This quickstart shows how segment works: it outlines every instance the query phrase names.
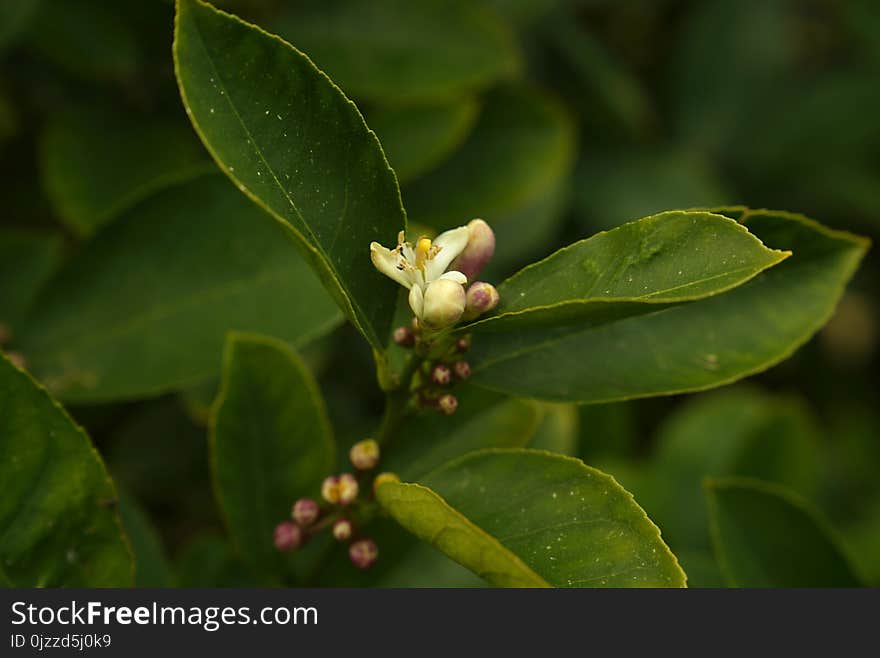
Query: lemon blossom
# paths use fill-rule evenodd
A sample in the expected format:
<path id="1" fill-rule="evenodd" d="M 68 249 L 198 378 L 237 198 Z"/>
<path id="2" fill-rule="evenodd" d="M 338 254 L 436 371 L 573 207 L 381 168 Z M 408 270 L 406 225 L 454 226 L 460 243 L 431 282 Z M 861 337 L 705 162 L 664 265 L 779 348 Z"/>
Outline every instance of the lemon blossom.
<path id="1" fill-rule="evenodd" d="M 454 324 L 461 316 L 467 303 L 463 286 L 467 283 L 467 277 L 459 271 L 446 271 L 450 264 L 468 246 L 469 230 L 467 225 L 441 233 L 434 241 L 421 236 L 414 247 L 406 241 L 403 230 L 398 235 L 397 248 L 389 249 L 373 241 L 370 246 L 372 262 L 379 271 L 410 290 L 408 300 L 413 312 L 419 320 L 432 327 L 439 328 Z"/>

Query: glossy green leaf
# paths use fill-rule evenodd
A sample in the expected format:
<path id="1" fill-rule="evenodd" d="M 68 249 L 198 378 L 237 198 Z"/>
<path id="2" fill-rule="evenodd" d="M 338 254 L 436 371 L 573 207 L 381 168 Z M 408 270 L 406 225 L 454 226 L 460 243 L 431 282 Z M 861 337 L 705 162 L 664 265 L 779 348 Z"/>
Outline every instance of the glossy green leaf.
<path id="1" fill-rule="evenodd" d="M 826 520 L 806 501 L 783 487 L 743 478 L 730 478 L 708 481 L 706 487 L 714 546 L 723 573 L 729 585 L 743 587 L 857 587 L 860 582 Z"/>
<path id="2" fill-rule="evenodd" d="M 25 373 L 0 356 L 0 480 L 3 484 L 3 494 L 0 498 L 0 560 L 7 579 L 19 587 L 121 587 L 131 585 L 133 576 L 132 556 L 115 508 L 116 492 L 100 458 L 86 435 L 51 397 Z"/>
<path id="3" fill-rule="evenodd" d="M 651 469 L 654 480 L 653 495 L 641 498 L 641 502 L 661 528 L 673 549 L 709 551 L 710 543 L 707 515 L 701 487 L 705 477 L 748 476 L 784 485 L 802 494 L 811 494 L 815 488 L 819 467 L 818 458 L 820 447 L 815 423 L 799 400 L 765 393 L 751 388 L 734 388 L 693 398 L 667 418 L 660 430 Z"/>
<path id="4" fill-rule="evenodd" d="M 161 191 L 125 213 L 99 234 L 48 284 L 21 332 L 16 348 L 27 356 L 30 369 L 58 396 L 71 401 L 97 401 L 153 395 L 204 380 L 219 372 L 222 346 L 226 332 L 232 329 L 270 334 L 299 345 L 333 328 L 341 319 L 337 308 L 279 227 L 220 176 L 208 176 Z"/>
<path id="5" fill-rule="evenodd" d="M 790 356 L 826 322 L 869 245 L 865 239 L 831 230 L 801 216 L 783 212 L 751 211 L 740 220 L 768 247 L 793 251 L 793 256 L 742 286 L 721 295 L 606 324 L 511 331 L 478 337 L 471 354 L 474 383 L 514 395 L 552 401 L 602 402 L 707 389 L 759 372 Z"/>
<path id="6" fill-rule="evenodd" d="M 49 278 L 60 260 L 61 236 L 54 233 L 30 231 L 15 229 L 1 229 L 0 234 L 0 300 L 0 323 L 14 333 L 23 317 L 25 316 L 38 292 Z"/>
<path id="7" fill-rule="evenodd" d="M 401 183 L 411 180 L 429 170 L 441 162 L 463 143 L 470 132 L 478 113 L 479 105 L 474 99 L 465 98 L 449 102 L 421 105 L 411 105 L 377 110 L 368 114 L 369 125 L 377 134 L 390 163 Z"/>
<path id="8" fill-rule="evenodd" d="M 120 500 L 120 516 L 124 530 L 130 541 L 135 563 L 135 587 L 169 587 L 173 585 L 173 574 L 160 538 L 146 511 L 131 496 L 121 495 Z"/>
<path id="9" fill-rule="evenodd" d="M 542 419 L 542 411 L 536 404 L 509 398 L 483 389 L 465 387 L 456 389 L 455 393 L 459 400 L 459 407 L 451 418 L 429 411 L 410 420 L 388 448 L 388 456 L 381 461 L 383 470 L 394 472 L 406 480 L 415 480 L 448 461 L 471 451 L 487 448 L 513 448 L 527 446 Z"/>
<path id="10" fill-rule="evenodd" d="M 237 556 L 229 541 L 213 534 L 201 534 L 185 545 L 178 556 L 175 565 L 179 587 L 246 587 L 254 585 L 252 578 L 245 567 Z"/>
<path id="11" fill-rule="evenodd" d="M 494 226 L 502 227 L 500 219 L 531 203 L 556 187 L 571 168 L 574 144 L 574 128 L 569 116 L 554 98 L 530 88 L 510 86 L 503 86 L 488 94 L 474 130 L 463 146 L 439 167 L 404 188 L 404 197 L 410 217 L 415 221 L 441 229 L 460 225 L 475 217 L 481 217 Z M 504 247 L 503 241 L 498 240 L 499 251 Z"/>
<path id="12" fill-rule="evenodd" d="M 472 325 L 478 331 L 498 331 L 539 326 L 559 326 L 567 324 L 595 327 L 631 316 L 649 313 L 668 306 L 716 295 L 738 286 L 785 259 L 790 253 L 767 248 L 745 228 L 732 219 L 704 212 L 672 211 L 642 219 L 573 244 L 522 270 L 502 283 L 498 289 L 502 300 L 493 315 Z"/>
<path id="13" fill-rule="evenodd" d="M 339 0 L 329 3 L 318 0 L 300 0 L 287 8 L 276 25 L 279 32 L 307 54 L 349 94 L 381 102 L 447 99 L 465 92 L 485 87 L 500 78 L 509 76 L 518 68 L 518 55 L 510 30 L 497 15 L 468 0 Z"/>
<path id="14" fill-rule="evenodd" d="M 61 113 L 50 120 L 43 135 L 41 145 L 41 164 L 43 184 L 57 214 L 73 231 L 82 236 L 91 234 L 99 226 L 169 184 L 184 181 L 214 168 L 187 124 L 169 119 L 127 114 L 116 108 L 94 106 Z"/>
<path id="15" fill-rule="evenodd" d="M 661 538 L 658 530 L 632 498 L 611 477 L 570 458 L 539 451 L 519 450 L 487 450 L 472 453 L 445 465 L 421 479 L 421 484 L 388 483 L 378 488 L 378 500 L 401 525 L 496 586 L 624 587 L 683 586 L 686 578 Z"/>
<path id="16" fill-rule="evenodd" d="M 342 308 L 377 351 L 383 349 L 396 299 L 395 284 L 375 270 L 369 257 L 369 244 L 375 240 L 387 245 L 394 242 L 398 231 L 405 228 L 405 217 L 396 180 L 374 135 L 366 126 L 358 110 L 306 56 L 282 40 L 197 0 L 178 0 L 174 48 L 175 66 L 183 102 L 197 132 L 223 171 L 236 182 L 240 190 L 272 214 L 292 234 Z"/>
<path id="17" fill-rule="evenodd" d="M 323 400 L 316 383 L 298 356 L 287 346 L 277 340 L 251 335 L 232 334 L 225 349 L 222 387 L 213 411 L 210 441 L 215 490 L 231 536 L 246 563 L 256 572 L 276 576 L 282 571 L 282 556 L 273 546 L 273 531 L 276 525 L 289 517 L 292 504 L 298 497 L 315 494 L 335 463 L 335 447 Z"/>

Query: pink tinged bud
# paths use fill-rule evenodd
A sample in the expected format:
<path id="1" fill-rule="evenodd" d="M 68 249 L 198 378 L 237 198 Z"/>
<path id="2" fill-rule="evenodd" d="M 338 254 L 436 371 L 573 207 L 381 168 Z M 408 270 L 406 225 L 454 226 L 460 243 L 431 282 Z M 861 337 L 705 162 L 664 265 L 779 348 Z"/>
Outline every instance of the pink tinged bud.
<path id="1" fill-rule="evenodd" d="M 437 401 L 437 407 L 443 414 L 448 416 L 454 414 L 458 406 L 458 400 L 453 394 L 444 394 Z"/>
<path id="2" fill-rule="evenodd" d="M 452 372 L 449 367 L 443 364 L 438 364 L 431 370 L 431 381 L 435 384 L 441 386 L 445 386 L 451 383 L 452 379 Z"/>
<path id="3" fill-rule="evenodd" d="M 346 519 L 339 519 L 332 525 L 332 533 L 334 538 L 338 541 L 346 541 L 350 539 L 353 533 L 353 527 L 350 521 Z"/>
<path id="4" fill-rule="evenodd" d="M 471 282 L 482 271 L 492 258 L 495 248 L 495 235 L 488 223 L 481 219 L 473 219 L 467 225 L 469 233 L 468 242 L 465 248 L 453 262 L 448 269 L 462 272 Z"/>
<path id="5" fill-rule="evenodd" d="M 393 341 L 399 346 L 406 348 L 412 347 L 415 343 L 415 334 L 412 328 L 404 326 L 402 326 L 395 329 L 393 333 Z"/>
<path id="6" fill-rule="evenodd" d="M 494 309 L 499 303 L 500 297 L 496 288 L 491 284 L 484 282 L 475 282 L 468 288 L 466 296 L 467 302 L 467 316 L 470 318 L 476 317 Z"/>
<path id="7" fill-rule="evenodd" d="M 296 549 L 302 544 L 303 538 L 303 533 L 301 527 L 290 521 L 285 521 L 278 524 L 274 531 L 274 544 L 277 550 L 282 551 L 291 551 Z"/>
<path id="8" fill-rule="evenodd" d="M 464 353 L 470 348 L 471 344 L 471 340 L 470 336 L 465 336 L 458 339 L 456 343 L 456 350 L 460 353 Z"/>
<path id="9" fill-rule="evenodd" d="M 353 445 L 349 453 L 350 460 L 353 466 L 359 470 L 369 470 L 373 468 L 378 464 L 380 456 L 380 449 L 378 443 L 372 439 L 366 439 Z"/>
<path id="10" fill-rule="evenodd" d="M 378 557 L 378 548 L 375 542 L 370 539 L 361 539 L 352 543 L 349 548 L 349 555 L 350 559 L 355 566 L 361 569 L 368 569 L 375 563 Z"/>
<path id="11" fill-rule="evenodd" d="M 439 329 L 453 325 L 460 319 L 465 309 L 466 301 L 466 295 L 462 285 L 451 279 L 437 279 L 429 284 L 424 293 L 422 312 L 422 322 L 435 329 Z"/>
<path id="12" fill-rule="evenodd" d="M 466 361 L 458 361 L 453 365 L 453 369 L 455 376 L 458 380 L 465 380 L 469 378 L 471 373 L 471 369 L 469 365 Z"/>
<path id="13" fill-rule="evenodd" d="M 302 527 L 307 527 L 316 521 L 320 513 L 320 508 L 317 502 L 311 499 L 304 498 L 296 501 L 292 509 L 292 517 L 296 523 Z"/>
<path id="14" fill-rule="evenodd" d="M 359 489 L 358 483 L 354 476 L 348 473 L 339 476 L 337 488 L 338 494 L 338 503 L 343 506 L 351 504 L 357 498 Z"/>

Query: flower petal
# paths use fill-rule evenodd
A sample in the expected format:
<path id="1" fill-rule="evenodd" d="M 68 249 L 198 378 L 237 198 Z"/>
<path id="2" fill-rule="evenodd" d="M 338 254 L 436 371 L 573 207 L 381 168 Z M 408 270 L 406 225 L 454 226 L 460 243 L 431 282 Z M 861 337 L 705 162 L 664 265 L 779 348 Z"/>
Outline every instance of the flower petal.
<path id="1" fill-rule="evenodd" d="M 410 292 L 408 297 L 408 301 L 411 308 L 416 317 L 421 318 L 423 310 L 423 293 L 422 289 L 419 285 L 415 285 L 410 288 Z"/>
<path id="2" fill-rule="evenodd" d="M 452 280 L 464 286 L 467 282 L 467 277 L 462 273 L 458 271 L 453 270 L 446 272 L 439 277 L 438 280 Z"/>
<path id="3" fill-rule="evenodd" d="M 411 272 L 399 270 L 400 256 L 397 252 L 388 249 L 384 247 L 377 242 L 372 242 L 370 246 L 370 251 L 371 259 L 375 267 L 382 273 L 407 288 L 411 288 L 413 284 Z"/>
<path id="4" fill-rule="evenodd" d="M 465 226 L 443 232 L 433 241 L 433 247 L 439 248 L 437 254 L 426 262 L 425 267 L 426 281 L 431 281 L 440 277 L 449 265 L 464 249 L 467 245 L 469 237 L 469 229 Z"/>

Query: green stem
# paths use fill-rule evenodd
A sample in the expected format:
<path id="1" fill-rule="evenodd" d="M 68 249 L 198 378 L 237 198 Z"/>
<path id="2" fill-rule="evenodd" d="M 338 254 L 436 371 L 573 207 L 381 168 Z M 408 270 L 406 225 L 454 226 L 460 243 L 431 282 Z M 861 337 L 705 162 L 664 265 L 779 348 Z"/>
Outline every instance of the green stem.
<path id="1" fill-rule="evenodd" d="M 387 393 L 385 409 L 382 420 L 374 438 L 381 447 L 385 447 L 397 432 L 408 414 L 411 398 L 411 386 L 413 377 L 421 365 L 423 359 L 413 354 L 401 374 L 399 386 Z"/>

